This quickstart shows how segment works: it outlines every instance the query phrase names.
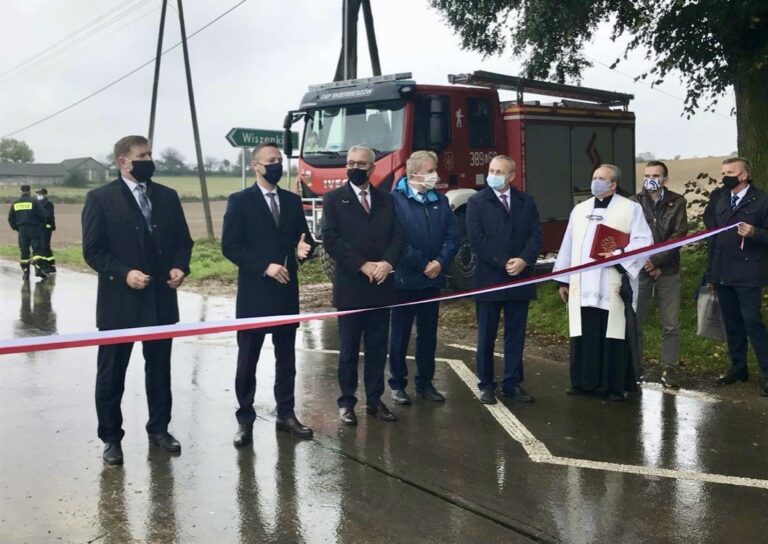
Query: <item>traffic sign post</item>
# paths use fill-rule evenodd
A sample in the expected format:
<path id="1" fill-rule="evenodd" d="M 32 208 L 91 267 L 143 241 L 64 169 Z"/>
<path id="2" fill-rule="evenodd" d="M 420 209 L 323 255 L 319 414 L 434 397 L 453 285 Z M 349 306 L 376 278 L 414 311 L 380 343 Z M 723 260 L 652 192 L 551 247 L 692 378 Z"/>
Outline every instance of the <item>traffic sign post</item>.
<path id="1" fill-rule="evenodd" d="M 276 144 L 279 148 L 283 149 L 284 139 L 284 135 L 283 131 L 235 127 L 230 130 L 226 137 L 227 141 L 234 147 L 238 147 L 243 148 L 241 161 L 242 171 L 242 183 L 243 189 L 245 188 L 246 154 L 247 148 L 254 147 L 260 144 L 271 142 Z M 291 132 L 291 138 L 294 149 L 298 147 L 298 132 Z M 287 176 L 290 181 L 290 158 L 288 158 L 288 167 Z"/>

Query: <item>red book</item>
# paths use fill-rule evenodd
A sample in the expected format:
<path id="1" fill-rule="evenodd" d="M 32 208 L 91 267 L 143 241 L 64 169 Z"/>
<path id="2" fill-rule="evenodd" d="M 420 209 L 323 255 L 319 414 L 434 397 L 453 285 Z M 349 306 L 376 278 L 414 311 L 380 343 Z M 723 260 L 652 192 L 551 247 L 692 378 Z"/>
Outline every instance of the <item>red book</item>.
<path id="1" fill-rule="evenodd" d="M 604 224 L 599 224 L 596 229 L 590 253 L 590 258 L 595 259 L 600 259 L 599 253 L 613 252 L 618 249 L 624 249 L 629 243 L 629 234 L 610 227 Z"/>

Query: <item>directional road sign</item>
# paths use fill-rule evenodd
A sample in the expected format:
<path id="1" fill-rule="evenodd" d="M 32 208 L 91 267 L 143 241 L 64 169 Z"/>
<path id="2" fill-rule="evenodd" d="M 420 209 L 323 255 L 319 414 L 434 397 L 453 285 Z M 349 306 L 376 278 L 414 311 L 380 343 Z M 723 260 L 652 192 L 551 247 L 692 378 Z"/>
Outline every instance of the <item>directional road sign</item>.
<path id="1" fill-rule="evenodd" d="M 233 147 L 254 147 L 262 143 L 271 142 L 275 142 L 281 149 L 283 146 L 283 140 L 284 136 L 282 131 L 247 128 L 241 128 L 237 127 L 230 130 L 226 138 Z M 294 148 L 298 147 L 298 132 L 291 132 L 292 142 Z"/>

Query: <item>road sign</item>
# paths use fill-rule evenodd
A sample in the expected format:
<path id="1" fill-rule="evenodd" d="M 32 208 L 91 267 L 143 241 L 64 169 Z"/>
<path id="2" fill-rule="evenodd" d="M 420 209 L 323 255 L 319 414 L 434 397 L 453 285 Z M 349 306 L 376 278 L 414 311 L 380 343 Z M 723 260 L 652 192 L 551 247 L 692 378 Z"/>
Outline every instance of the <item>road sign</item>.
<path id="1" fill-rule="evenodd" d="M 243 128 L 235 127 L 225 137 L 233 147 L 254 147 L 262 143 L 271 142 L 275 142 L 281 149 L 283 146 L 283 131 Z M 298 147 L 298 132 L 291 132 L 292 143 L 294 148 Z"/>

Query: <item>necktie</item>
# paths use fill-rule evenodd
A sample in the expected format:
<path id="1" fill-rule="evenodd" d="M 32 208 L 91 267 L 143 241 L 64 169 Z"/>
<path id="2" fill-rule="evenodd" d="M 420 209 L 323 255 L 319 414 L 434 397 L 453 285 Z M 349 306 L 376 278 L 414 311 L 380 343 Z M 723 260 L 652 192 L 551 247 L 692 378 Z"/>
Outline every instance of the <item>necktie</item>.
<path id="1" fill-rule="evenodd" d="M 505 194 L 501 194 L 500 197 L 502 200 L 502 202 L 506 212 L 509 213 L 510 210 L 509 205 L 507 199 L 507 195 Z"/>
<path id="2" fill-rule="evenodd" d="M 739 200 L 739 199 L 738 195 L 732 195 L 731 204 L 731 208 L 732 210 L 735 209 Z"/>
<path id="3" fill-rule="evenodd" d="M 138 201 L 140 208 L 142 214 L 145 220 L 146 225 L 149 231 L 152 232 L 151 211 L 151 204 L 146 194 L 146 190 L 143 184 L 137 184 L 136 189 L 138 197 Z"/>
<path id="4" fill-rule="evenodd" d="M 276 200 L 276 193 L 270 192 L 265 194 L 270 198 L 270 208 L 273 218 L 275 222 L 275 225 L 279 227 L 279 211 Z"/>
<path id="5" fill-rule="evenodd" d="M 360 192 L 360 201 L 361 205 L 366 213 L 370 213 L 370 207 L 368 203 L 366 195 L 367 195 L 367 191 L 363 190 L 361 191 Z"/>

